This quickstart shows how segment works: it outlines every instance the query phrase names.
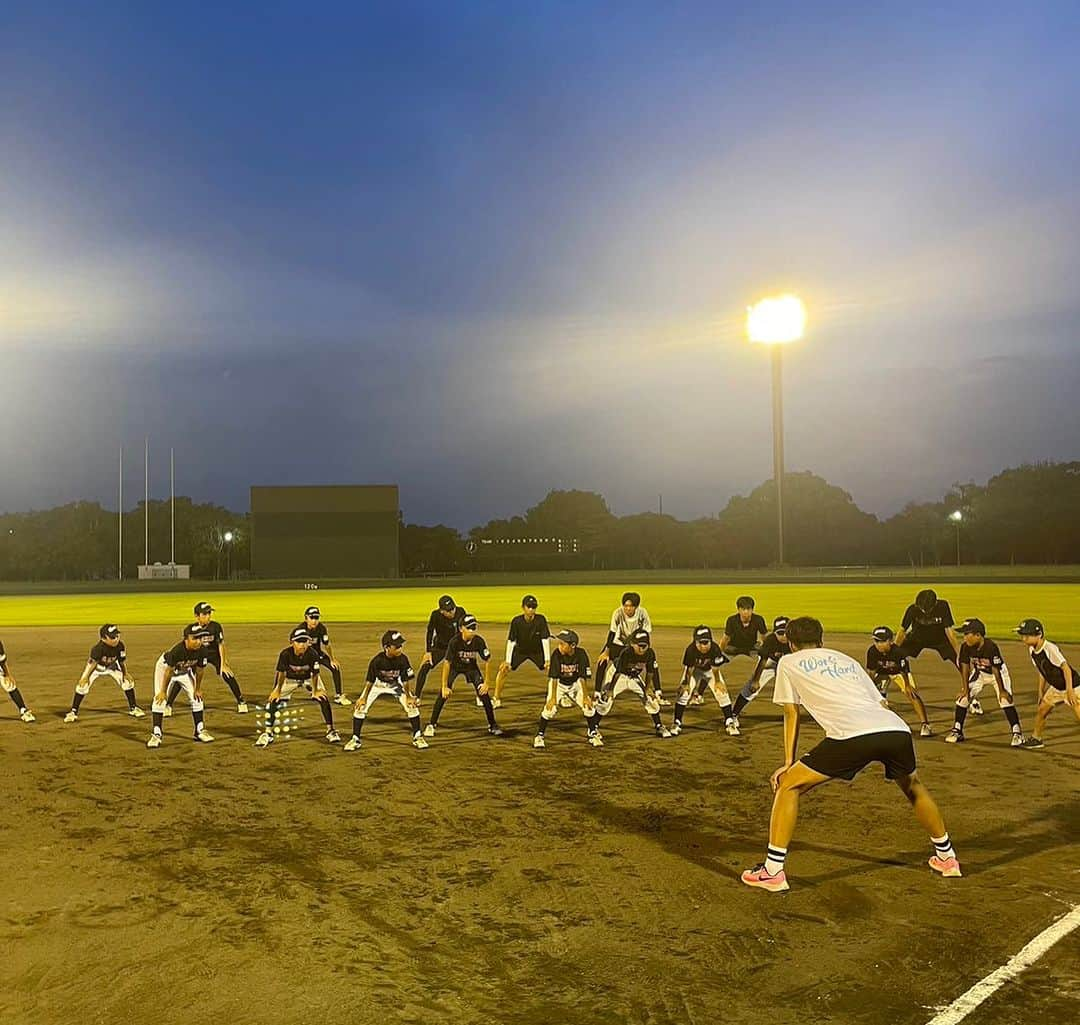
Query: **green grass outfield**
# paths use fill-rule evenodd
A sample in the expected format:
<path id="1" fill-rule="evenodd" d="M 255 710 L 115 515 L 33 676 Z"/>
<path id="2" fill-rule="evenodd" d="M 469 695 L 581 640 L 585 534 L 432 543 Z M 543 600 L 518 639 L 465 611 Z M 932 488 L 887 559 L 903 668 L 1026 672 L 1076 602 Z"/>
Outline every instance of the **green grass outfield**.
<path id="1" fill-rule="evenodd" d="M 436 583 L 429 588 L 399 587 L 312 591 L 302 589 L 184 593 L 45 594 L 0 596 L 0 628 L 19 626 L 98 626 L 107 620 L 124 625 L 180 625 L 190 619 L 195 598 L 205 598 L 217 606 L 217 617 L 225 624 L 295 623 L 309 603 L 319 604 L 328 625 L 346 622 L 406 623 L 424 621 L 444 588 Z M 929 581 L 918 584 L 682 584 L 540 585 L 530 589 L 539 597 L 541 609 L 554 625 L 606 624 L 623 590 L 638 589 L 656 625 L 691 627 L 703 621 L 719 629 L 740 594 L 751 593 L 764 616 L 811 614 L 822 620 L 828 632 L 865 633 L 882 622 L 895 626 L 919 587 L 935 585 Z M 953 583 L 936 585 L 940 595 L 950 601 L 956 619 L 975 614 L 986 622 L 991 634 L 1006 635 L 1027 615 L 1042 619 L 1051 638 L 1073 642 L 1080 641 L 1080 584 Z M 453 587 L 454 596 L 496 636 L 517 610 L 526 586 Z"/>

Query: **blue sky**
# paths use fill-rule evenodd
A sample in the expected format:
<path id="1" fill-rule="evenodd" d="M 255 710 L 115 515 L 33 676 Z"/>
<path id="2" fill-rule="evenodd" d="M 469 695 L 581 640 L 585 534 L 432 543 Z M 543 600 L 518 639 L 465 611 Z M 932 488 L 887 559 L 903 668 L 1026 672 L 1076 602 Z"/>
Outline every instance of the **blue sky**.
<path id="1" fill-rule="evenodd" d="M 788 466 L 817 471 L 881 514 L 1024 460 L 1077 457 L 1080 428 L 1080 185 L 1078 5 L 862 4 L 397 4 L 198 4 L 4 5 L 0 23 L 0 326 L 4 414 L 0 443 L 0 510 L 114 495 L 116 449 L 124 443 L 136 463 L 148 432 L 158 468 L 176 447 L 179 491 L 245 509 L 249 484 L 399 481 L 408 519 L 464 526 L 523 510 L 555 486 L 599 489 L 621 514 L 656 506 L 684 517 L 712 513 L 771 474 L 768 356 L 740 338 L 745 303 L 775 290 L 798 290 L 810 308 L 809 337 L 785 353 Z"/>

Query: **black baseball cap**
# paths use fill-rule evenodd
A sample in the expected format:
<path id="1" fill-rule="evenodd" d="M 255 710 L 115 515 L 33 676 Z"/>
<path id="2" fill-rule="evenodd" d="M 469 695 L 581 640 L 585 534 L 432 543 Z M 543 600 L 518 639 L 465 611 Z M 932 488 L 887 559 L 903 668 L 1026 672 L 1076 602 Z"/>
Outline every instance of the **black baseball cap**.
<path id="1" fill-rule="evenodd" d="M 577 646 L 579 642 L 579 636 L 575 631 L 568 629 L 556 633 L 556 638 L 564 643 L 574 646 Z"/>
<path id="2" fill-rule="evenodd" d="M 640 646 L 642 645 L 647 646 L 650 642 L 650 636 L 649 632 L 643 629 L 639 629 L 633 633 L 630 639 L 631 644 Z"/>
<path id="3" fill-rule="evenodd" d="M 183 631 L 183 638 L 193 637 L 200 638 L 206 638 L 211 636 L 210 630 L 201 624 L 197 623 L 193 623 L 186 626 Z"/>
<path id="4" fill-rule="evenodd" d="M 706 625 L 700 625 L 693 630 L 693 637 L 695 642 L 706 642 L 712 640 L 712 636 L 711 629 Z"/>
<path id="5" fill-rule="evenodd" d="M 103 624 L 99 630 L 99 637 L 103 639 L 114 639 L 120 636 L 120 630 L 118 625 L 114 624 Z"/>
<path id="6" fill-rule="evenodd" d="M 774 617 L 773 626 L 773 632 L 778 634 L 781 633 L 786 633 L 786 628 L 789 621 L 789 617 L 783 616 Z"/>
<path id="7" fill-rule="evenodd" d="M 310 606 L 305 609 L 304 618 L 312 618 L 319 619 L 321 614 L 318 606 Z"/>
<path id="8" fill-rule="evenodd" d="M 883 642 L 892 640 L 895 637 L 894 632 L 888 625 L 883 625 L 875 628 L 872 632 L 872 637 L 875 642 Z"/>
<path id="9" fill-rule="evenodd" d="M 474 630 L 477 628 L 478 622 L 475 616 L 470 614 L 465 616 L 461 622 L 461 627 Z"/>
<path id="10" fill-rule="evenodd" d="M 196 604 L 193 609 L 193 613 L 196 615 L 205 614 L 209 614 L 215 611 L 213 607 L 208 602 L 202 601 Z"/>
<path id="11" fill-rule="evenodd" d="M 438 607 L 444 611 L 451 612 L 455 610 L 457 606 L 452 596 L 445 594 L 438 599 Z"/>
<path id="12" fill-rule="evenodd" d="M 977 634 L 985 637 L 986 633 L 986 628 L 984 623 L 980 619 L 972 617 L 966 619 L 959 625 L 958 630 L 961 634 Z"/>
<path id="13" fill-rule="evenodd" d="M 526 607 L 534 609 L 538 608 L 539 603 L 537 598 L 531 594 L 527 594 L 523 598 L 521 603 L 522 607 Z"/>
<path id="14" fill-rule="evenodd" d="M 388 630 L 382 635 L 381 642 L 383 648 L 392 647 L 402 647 L 405 643 L 405 639 L 403 635 L 396 630 Z"/>
<path id="15" fill-rule="evenodd" d="M 311 638 L 306 628 L 302 626 L 297 626 L 291 631 L 289 636 L 290 642 L 310 642 Z"/>
<path id="16" fill-rule="evenodd" d="M 1032 618 L 1027 618 L 1022 621 L 1014 631 L 1021 636 L 1044 636 L 1044 629 L 1043 625 L 1039 620 Z"/>

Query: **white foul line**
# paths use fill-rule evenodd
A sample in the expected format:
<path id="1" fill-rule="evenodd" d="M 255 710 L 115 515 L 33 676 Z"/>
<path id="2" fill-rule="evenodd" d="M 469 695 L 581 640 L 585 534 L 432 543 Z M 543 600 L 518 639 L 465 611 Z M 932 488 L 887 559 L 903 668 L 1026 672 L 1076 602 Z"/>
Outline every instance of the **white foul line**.
<path id="1" fill-rule="evenodd" d="M 1052 946 L 1080 926 L 1080 906 L 1075 906 L 1066 914 L 1036 936 L 1006 963 L 982 979 L 932 1018 L 926 1025 L 956 1025 L 1007 982 L 1014 978 L 1044 955 Z"/>

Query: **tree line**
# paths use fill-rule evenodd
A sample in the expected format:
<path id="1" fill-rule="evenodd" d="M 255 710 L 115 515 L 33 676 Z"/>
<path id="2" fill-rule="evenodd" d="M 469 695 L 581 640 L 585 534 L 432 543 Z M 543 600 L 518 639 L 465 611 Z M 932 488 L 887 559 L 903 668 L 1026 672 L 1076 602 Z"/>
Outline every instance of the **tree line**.
<path id="1" fill-rule="evenodd" d="M 850 494 L 810 472 L 786 474 L 784 495 L 786 561 L 793 566 L 865 565 L 930 567 L 956 564 L 958 511 L 961 561 L 966 564 L 1080 564 L 1080 462 L 1030 464 L 1006 470 L 982 485 L 958 483 L 936 502 L 911 503 L 893 517 L 881 519 L 858 508 Z M 509 519 L 495 519 L 464 534 L 451 527 L 400 523 L 399 558 L 402 575 L 524 569 L 742 569 L 768 566 L 776 560 L 776 494 L 771 479 L 744 496 L 734 496 L 717 515 L 686 521 L 652 512 L 615 517 L 601 494 L 577 490 L 552 490 L 540 503 Z M 118 576 L 118 515 L 93 502 L 77 502 L 49 510 L 0 515 L 0 580 L 109 580 Z M 251 518 L 216 505 L 176 498 L 176 561 L 191 564 L 193 577 L 213 579 L 250 573 Z M 145 556 L 144 504 L 124 515 L 123 576 L 134 579 Z M 150 562 L 169 562 L 170 514 L 168 501 L 150 502 Z M 573 543 L 560 553 L 551 538 Z"/>

